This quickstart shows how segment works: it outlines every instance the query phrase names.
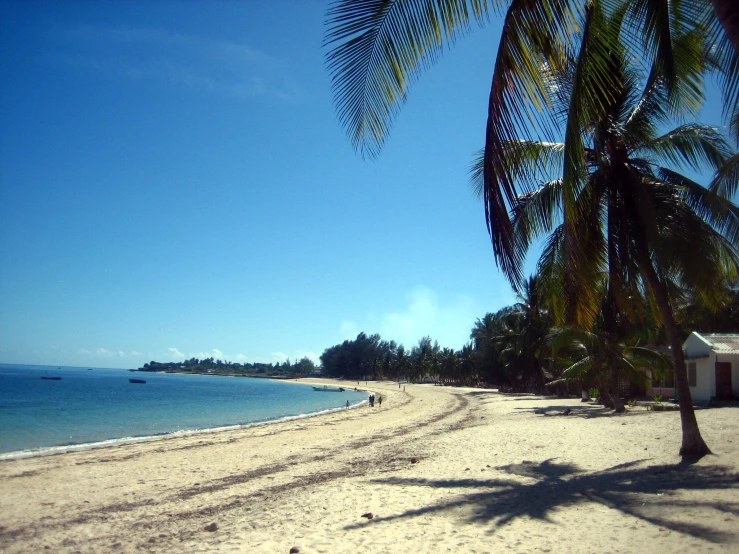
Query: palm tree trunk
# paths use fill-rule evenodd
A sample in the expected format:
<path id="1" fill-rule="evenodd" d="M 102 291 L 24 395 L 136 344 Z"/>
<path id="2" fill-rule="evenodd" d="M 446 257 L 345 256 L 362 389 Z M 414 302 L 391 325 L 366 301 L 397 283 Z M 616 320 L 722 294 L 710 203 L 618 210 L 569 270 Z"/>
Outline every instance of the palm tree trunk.
<path id="1" fill-rule="evenodd" d="M 612 361 L 610 369 L 610 387 L 609 391 L 614 409 L 616 413 L 621 413 L 625 412 L 625 408 L 623 400 L 620 395 L 619 385 L 618 370 L 617 366 Z"/>
<path id="2" fill-rule="evenodd" d="M 604 308 L 604 329 L 612 343 L 608 345 L 610 349 L 617 341 L 616 317 L 617 309 L 613 290 L 619 277 L 620 266 L 617 264 L 615 227 L 617 205 L 618 199 L 618 189 L 611 186 L 609 190 L 608 209 L 607 215 L 608 219 L 608 254 L 609 276 L 607 296 Z M 619 390 L 618 368 L 612 356 L 609 359 L 610 385 L 609 392 L 615 413 L 623 413 L 625 409 Z"/>
<path id="3" fill-rule="evenodd" d="M 739 4 L 734 0 L 711 0 L 714 10 L 719 21 L 738 54 L 739 52 Z"/>
<path id="4" fill-rule="evenodd" d="M 641 268 L 646 279 L 655 296 L 670 345 L 673 358 L 675 376 L 677 383 L 682 430 L 682 444 L 679 454 L 681 456 L 699 458 L 712 453 L 701 436 L 694 410 L 687 375 L 687 371 L 682 349 L 682 345 L 665 286 L 659 278 L 648 256 L 641 252 L 640 259 Z"/>

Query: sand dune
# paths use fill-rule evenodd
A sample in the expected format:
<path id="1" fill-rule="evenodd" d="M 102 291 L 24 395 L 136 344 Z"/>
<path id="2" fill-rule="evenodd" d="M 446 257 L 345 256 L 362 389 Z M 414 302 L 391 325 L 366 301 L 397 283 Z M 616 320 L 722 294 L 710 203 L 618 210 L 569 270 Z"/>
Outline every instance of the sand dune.
<path id="1" fill-rule="evenodd" d="M 386 552 L 738 552 L 739 544 L 739 408 L 699 410 L 698 419 L 705 438 L 715 454 L 687 467 L 679 464 L 680 422 L 677 412 L 650 412 L 638 407 L 619 417 L 580 401 L 421 385 L 407 385 L 405 393 L 393 383 L 368 383 L 368 387 L 384 395 L 382 408 L 365 407 L 317 417 L 258 427 L 0 463 L 0 550 L 7 552 L 287 552 L 296 545 L 301 553 Z M 555 415 L 571 408 L 569 416 Z"/>

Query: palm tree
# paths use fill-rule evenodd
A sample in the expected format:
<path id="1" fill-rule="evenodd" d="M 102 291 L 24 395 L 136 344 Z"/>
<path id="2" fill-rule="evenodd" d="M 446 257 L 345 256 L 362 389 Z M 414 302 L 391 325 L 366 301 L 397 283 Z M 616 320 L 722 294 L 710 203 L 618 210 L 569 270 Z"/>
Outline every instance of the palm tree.
<path id="1" fill-rule="evenodd" d="M 473 344 L 469 343 L 464 345 L 458 353 L 459 363 L 459 370 L 461 379 L 466 382 L 477 382 L 477 367 L 475 361 L 474 348 Z"/>
<path id="2" fill-rule="evenodd" d="M 727 116 L 734 119 L 739 130 L 739 66 L 728 63 L 736 59 L 736 50 L 707 48 L 701 39 L 705 29 L 694 22 L 714 21 L 703 2 L 668 3 L 661 0 L 640 0 L 629 5 L 607 2 L 614 10 L 606 14 L 600 2 L 590 0 L 584 7 L 564 0 L 511 0 L 506 13 L 491 86 L 481 178 L 486 218 L 497 262 L 518 290 L 523 282 L 522 270 L 526 249 L 513 220 L 522 193 L 530 192 L 539 170 L 516 160 L 522 149 L 513 148 L 514 139 L 534 126 L 540 130 L 531 148 L 554 159 L 558 151 L 540 140 L 554 141 L 562 123 L 565 127 L 563 146 L 559 153 L 563 167 L 558 198 L 564 212 L 567 274 L 587 281 L 587 272 L 598 265 L 571 245 L 581 209 L 579 192 L 589 181 L 589 163 L 610 160 L 621 187 L 609 188 L 605 197 L 613 223 L 623 222 L 623 235 L 631 238 L 628 248 L 609 247 L 606 258 L 618 252 L 633 266 L 638 260 L 639 278 L 613 271 L 610 281 L 612 305 L 626 289 L 618 286 L 627 279 L 648 288 L 671 342 L 680 392 L 684 454 L 701 454 L 708 450 L 700 435 L 690 401 L 687 379 L 670 303 L 669 288 L 675 275 L 686 282 L 698 276 L 670 258 L 680 248 L 694 247 L 684 229 L 680 230 L 680 216 L 691 208 L 710 220 L 707 229 L 695 221 L 691 232 L 714 231 L 698 243 L 712 243 L 712 252 L 723 255 L 703 257 L 715 263 L 732 252 L 717 245 L 721 232 L 731 235 L 731 211 L 716 194 L 709 197 L 694 183 L 635 158 L 629 161 L 622 156 L 638 150 L 624 141 L 598 142 L 594 148 L 584 148 L 586 120 L 606 123 L 625 88 L 613 72 L 613 37 L 605 31 L 614 29 L 631 35 L 628 45 L 644 43 L 645 49 L 629 53 L 632 59 L 654 59 L 642 109 L 635 110 L 630 127 L 641 147 L 648 149 L 646 138 L 657 139 L 654 127 L 639 135 L 638 122 L 644 117 L 660 123 L 660 107 L 645 101 L 651 98 L 663 102 L 662 115 L 697 112 L 703 97 L 702 73 L 709 68 L 722 70 Z M 326 43 L 333 47 L 326 57 L 333 79 L 337 109 L 355 147 L 371 156 L 378 154 L 411 82 L 439 57 L 443 45 L 450 44 L 475 21 L 484 22 L 495 3 L 482 0 L 338 0 L 330 10 Z M 652 153 L 683 160 L 696 167 L 698 161 L 718 162 L 715 149 L 706 148 L 708 131 L 682 127 L 676 134 L 651 143 Z M 578 304 L 592 319 L 597 310 L 587 296 Z M 656 217 L 664 217 L 672 236 L 670 240 L 663 237 Z M 550 86 L 555 75 L 561 84 L 569 71 L 568 91 Z M 576 279 L 566 280 L 565 298 L 578 288 Z M 572 43 L 573 29 L 582 29 L 579 48 Z M 603 26 L 606 16 L 614 16 L 620 24 Z M 648 175 L 650 167 L 654 175 L 646 179 L 636 179 L 632 171 Z M 618 138 L 617 133 L 600 133 L 601 138 Z M 573 49 L 579 53 L 573 66 L 570 62 Z M 730 183 L 723 192 L 736 192 L 736 186 Z M 707 67 L 705 51 L 712 52 Z M 677 202 L 682 211 L 671 211 Z"/>
<path id="3" fill-rule="evenodd" d="M 559 383 L 576 382 L 580 383 L 585 379 L 593 380 L 602 386 L 608 383 L 610 368 L 614 365 L 618 366 L 623 374 L 632 382 L 643 382 L 647 379 L 645 369 L 657 374 L 665 372 L 668 368 L 669 362 L 664 355 L 654 349 L 640 346 L 638 341 L 613 340 L 599 329 L 591 332 L 574 327 L 565 327 L 554 330 L 551 337 L 553 357 L 567 366 L 558 379 L 551 381 L 548 385 L 554 385 Z"/>
<path id="4" fill-rule="evenodd" d="M 510 307 L 506 307 L 493 314 L 488 312 L 483 318 L 477 319 L 471 331 L 470 337 L 475 355 L 476 365 L 479 370 L 480 377 L 491 383 L 500 385 L 504 370 L 500 358 L 499 338 L 505 333 L 508 328 L 504 321 L 514 309 Z"/>
<path id="5" fill-rule="evenodd" d="M 509 375 L 515 375 L 515 379 L 520 380 L 539 393 L 543 392 L 544 384 L 544 378 L 542 365 L 547 337 L 551 324 L 549 312 L 544 306 L 541 288 L 541 280 L 535 276 L 531 276 L 524 284 L 524 288 L 517 294 L 518 301 L 505 319 L 506 331 L 503 335 L 495 337 L 500 349 L 501 357 L 509 371 Z"/>
<path id="6" fill-rule="evenodd" d="M 717 19 L 733 46 L 735 51 L 739 52 L 739 6 L 734 0 L 711 0 Z"/>
<path id="7" fill-rule="evenodd" d="M 680 339 L 673 312 L 676 287 L 713 294 L 725 287 L 727 277 L 735 277 L 739 268 L 739 210 L 715 190 L 705 189 L 668 165 L 689 167 L 697 171 L 704 163 L 722 176 L 721 169 L 733 155 L 727 142 L 715 129 L 697 124 L 684 125 L 660 135 L 656 131 L 669 120 L 669 93 L 658 67 L 652 67 L 643 90 L 639 91 L 640 76 L 622 42 L 620 13 L 610 18 L 596 8 L 589 11 L 583 29 L 581 47 L 561 73 L 552 72 L 551 79 L 562 102 L 553 109 L 568 108 L 564 143 L 518 140 L 505 142 L 499 158 L 523 180 L 531 180 L 550 172 L 557 176 L 517 199 L 512 221 L 516 247 L 524 250 L 534 236 L 553 231 L 553 221 L 559 212 L 563 222 L 552 234 L 539 267 L 549 283 L 559 283 L 565 306 L 560 308 L 566 322 L 591 327 L 600 309 L 597 282 L 607 273 L 606 301 L 603 306 L 605 334 L 616 336 L 616 313 L 633 314 L 632 297 L 640 292 L 650 299 L 667 334 L 674 359 L 683 428 L 682 455 L 701 455 L 708 452 L 695 420 Z M 576 90 L 586 88 L 591 64 L 604 62 L 592 52 L 609 51 L 607 70 L 611 84 L 607 96 L 575 106 Z M 726 189 L 736 190 L 736 181 Z M 679 38 L 693 41 L 689 34 Z"/>
<path id="8" fill-rule="evenodd" d="M 328 11 L 324 44 L 330 47 L 326 57 L 332 81 L 339 118 L 355 148 L 372 158 L 379 153 L 411 85 L 423 71 L 438 61 L 445 47 L 451 47 L 460 36 L 468 32 L 473 22 L 484 26 L 494 12 L 505 10 L 504 21 L 491 87 L 486 145 L 487 161 L 494 159 L 494 150 L 499 144 L 495 137 L 515 136 L 515 128 L 533 118 L 546 127 L 547 122 L 539 119 L 531 104 L 532 98 L 546 104 L 546 84 L 540 73 L 542 51 L 553 61 L 568 41 L 573 29 L 577 29 L 577 14 L 592 4 L 618 5 L 618 1 L 515 0 L 333 0 Z M 673 48 L 674 34 L 698 22 L 710 36 L 710 45 L 718 70 L 722 72 L 727 121 L 736 115 L 735 128 L 739 137 L 739 70 L 736 65 L 739 55 L 738 5 L 732 0 L 696 0 L 678 3 L 661 0 L 639 0 L 629 3 L 633 41 L 644 45 L 644 51 L 664 67 L 671 89 L 679 83 L 679 76 L 673 70 L 675 59 L 686 54 Z M 496 214 L 499 218 L 507 215 L 502 203 L 497 209 L 494 202 L 513 201 L 515 190 L 502 190 L 500 196 L 491 196 L 489 218 Z M 496 249 L 506 244 L 494 237 Z"/>

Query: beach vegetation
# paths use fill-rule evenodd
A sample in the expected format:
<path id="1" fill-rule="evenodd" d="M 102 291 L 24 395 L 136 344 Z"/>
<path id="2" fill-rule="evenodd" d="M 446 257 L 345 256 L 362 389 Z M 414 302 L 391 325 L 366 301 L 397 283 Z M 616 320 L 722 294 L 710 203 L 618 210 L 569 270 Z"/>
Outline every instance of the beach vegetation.
<path id="1" fill-rule="evenodd" d="M 183 361 L 161 362 L 152 361 L 143 365 L 137 370 L 151 372 L 182 373 L 213 375 L 268 377 L 283 378 L 301 376 L 309 376 L 316 368 L 315 362 L 306 357 L 292 364 L 288 358 L 282 363 L 240 363 L 211 358 L 202 359 L 193 358 Z"/>
<path id="2" fill-rule="evenodd" d="M 681 124 L 665 133 L 671 123 L 696 116 L 704 99 L 704 76 L 717 71 L 724 96 L 724 115 L 734 138 L 739 137 L 739 78 L 736 35 L 729 24 L 727 2 L 713 7 L 708 3 L 617 2 L 515 1 L 508 2 L 492 80 L 484 145 L 474 170 L 497 263 L 518 292 L 526 289 L 523 266 L 530 243 L 547 233 L 549 237 L 538 271 L 551 292 L 554 321 L 590 331 L 602 312 L 601 330 L 612 350 L 621 343 L 625 325 L 639 325 L 637 303 L 644 301 L 670 344 L 679 395 L 683 434 L 681 454 L 699 456 L 710 452 L 699 431 L 693 411 L 675 308 L 686 291 L 696 291 L 703 301 L 715 306 L 718 297 L 738 275 L 739 213 L 729 199 L 737 192 L 739 160 L 719 130 L 698 124 Z M 374 157 L 380 150 L 411 82 L 476 21 L 484 25 L 497 2 L 450 0 L 431 5 L 425 2 L 339 0 L 329 9 L 326 39 L 338 114 L 356 149 Z M 541 366 L 540 347 L 524 343 L 519 330 L 520 343 L 498 344 L 504 367 L 518 367 L 535 378 Z M 612 355 L 606 356 L 610 398 L 617 411 L 624 410 L 618 388 L 625 367 Z M 709 167 L 713 180 L 706 189 L 679 171 L 684 168 L 697 172 Z"/>

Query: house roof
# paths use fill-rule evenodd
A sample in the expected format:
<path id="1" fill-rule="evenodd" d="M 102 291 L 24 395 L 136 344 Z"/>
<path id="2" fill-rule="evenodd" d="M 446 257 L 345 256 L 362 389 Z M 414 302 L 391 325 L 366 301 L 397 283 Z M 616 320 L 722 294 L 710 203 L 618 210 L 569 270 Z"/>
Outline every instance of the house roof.
<path id="1" fill-rule="evenodd" d="M 702 334 L 701 336 L 709 343 L 712 349 L 715 353 L 739 354 L 739 334 Z"/>

